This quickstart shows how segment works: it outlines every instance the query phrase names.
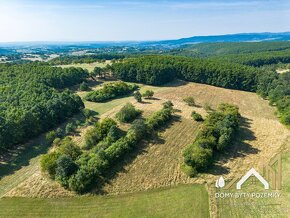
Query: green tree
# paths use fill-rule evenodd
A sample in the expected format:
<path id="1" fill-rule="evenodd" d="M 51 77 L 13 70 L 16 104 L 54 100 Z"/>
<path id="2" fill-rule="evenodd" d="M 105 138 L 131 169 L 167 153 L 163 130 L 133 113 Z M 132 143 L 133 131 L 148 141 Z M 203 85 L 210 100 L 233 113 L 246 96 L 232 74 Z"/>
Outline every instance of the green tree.
<path id="1" fill-rule="evenodd" d="M 134 94 L 134 98 L 135 98 L 137 102 L 142 102 L 142 96 L 140 92 L 139 91 L 135 91 Z"/>
<path id="2" fill-rule="evenodd" d="M 154 93 L 154 91 L 152 90 L 147 90 L 141 95 L 145 98 L 149 98 L 149 99 L 153 97 Z"/>

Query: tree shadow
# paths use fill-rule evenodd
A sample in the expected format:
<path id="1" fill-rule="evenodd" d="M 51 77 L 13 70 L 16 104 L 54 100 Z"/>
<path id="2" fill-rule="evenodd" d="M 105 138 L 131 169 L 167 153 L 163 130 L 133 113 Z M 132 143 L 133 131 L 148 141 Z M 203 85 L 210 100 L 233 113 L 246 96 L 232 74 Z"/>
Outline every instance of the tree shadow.
<path id="1" fill-rule="evenodd" d="M 46 133 L 44 133 L 36 137 L 28 142 L 21 145 L 16 145 L 12 148 L 5 151 L 5 153 L 2 152 L 0 155 L 0 179 L 4 177 L 5 176 L 12 174 L 16 171 L 21 169 L 22 167 L 27 166 L 30 164 L 30 160 L 43 154 L 47 153 L 50 147 L 51 147 L 51 143 L 47 142 L 46 138 L 45 137 Z M 59 126 L 53 129 L 55 130 L 58 128 L 62 129 L 62 131 L 65 131 L 65 128 L 68 123 L 71 122 L 78 120 L 83 121 L 84 117 L 80 114 L 76 114 L 73 118 L 68 119 L 66 122 L 64 122 Z"/>
<path id="2" fill-rule="evenodd" d="M 229 168 L 225 166 L 227 162 L 239 157 L 244 157 L 250 154 L 256 154 L 260 152 L 260 150 L 256 148 L 254 148 L 246 141 L 252 141 L 256 140 L 256 138 L 254 134 L 254 132 L 249 129 L 251 125 L 252 121 L 253 120 L 243 117 L 241 117 L 240 122 L 240 128 L 236 136 L 236 139 L 232 146 L 228 146 L 223 152 L 214 152 L 213 166 L 205 172 L 215 175 L 229 174 Z"/>
<path id="3" fill-rule="evenodd" d="M 181 122 L 181 117 L 176 115 L 174 115 L 172 119 L 165 124 L 167 125 L 165 125 L 152 135 L 149 136 L 147 140 L 142 140 L 136 147 L 127 154 L 119 158 L 119 159 L 116 164 L 109 168 L 102 177 L 99 177 L 98 180 L 97 184 L 93 184 L 89 192 L 90 193 L 103 195 L 108 193 L 103 189 L 106 184 L 111 184 L 111 181 L 118 176 L 119 173 L 125 173 L 128 171 L 124 168 L 129 165 L 135 160 L 137 156 L 147 153 L 146 147 L 147 148 L 149 144 L 164 144 L 166 140 L 162 139 L 158 133 L 162 132 L 169 128 L 176 122 Z"/>
<path id="4" fill-rule="evenodd" d="M 183 80 L 176 79 L 168 83 L 162 85 L 161 87 L 176 87 L 183 86 L 187 84 L 188 84 L 188 82 Z"/>

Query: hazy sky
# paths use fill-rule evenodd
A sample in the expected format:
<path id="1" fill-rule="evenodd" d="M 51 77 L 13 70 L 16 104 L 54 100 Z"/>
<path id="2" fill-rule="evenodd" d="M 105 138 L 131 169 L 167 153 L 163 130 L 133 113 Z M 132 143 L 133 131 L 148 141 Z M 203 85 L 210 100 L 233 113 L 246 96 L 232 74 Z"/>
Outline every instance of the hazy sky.
<path id="1" fill-rule="evenodd" d="M 57 0 L 0 0 L 0 42 L 27 41 L 101 41 L 124 40 L 146 40 L 169 39 L 187 37 L 195 35 L 213 35 L 230 33 L 251 32 L 279 32 L 290 31 L 290 0 L 219 0 L 185 0 L 181 1 L 173 0 L 156 1 L 150 0 L 106 0 Z"/>

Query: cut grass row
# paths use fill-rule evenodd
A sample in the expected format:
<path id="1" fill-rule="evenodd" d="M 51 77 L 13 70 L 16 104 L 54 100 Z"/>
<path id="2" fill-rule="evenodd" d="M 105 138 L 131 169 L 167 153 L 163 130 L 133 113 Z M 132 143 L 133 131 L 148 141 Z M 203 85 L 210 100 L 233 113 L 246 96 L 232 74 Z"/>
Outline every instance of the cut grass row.
<path id="1" fill-rule="evenodd" d="M 72 198 L 45 199 L 43 198 L 4 198 L 0 199 L 0 217 L 84 217 L 202 217 L 204 218 L 209 217 L 208 195 L 204 185 L 180 185 L 174 187 L 154 190 L 145 192 L 115 196 L 78 197 Z"/>

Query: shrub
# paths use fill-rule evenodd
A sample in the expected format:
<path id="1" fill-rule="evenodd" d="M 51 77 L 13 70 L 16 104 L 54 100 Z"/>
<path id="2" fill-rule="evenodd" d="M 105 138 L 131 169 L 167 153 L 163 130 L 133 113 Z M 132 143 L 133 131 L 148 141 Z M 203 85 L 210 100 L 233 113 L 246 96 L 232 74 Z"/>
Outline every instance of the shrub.
<path id="1" fill-rule="evenodd" d="M 145 98 L 149 98 L 149 99 L 153 97 L 154 93 L 155 92 L 151 90 L 147 90 L 141 95 Z"/>
<path id="2" fill-rule="evenodd" d="M 73 123 L 68 123 L 65 128 L 66 135 L 67 134 L 73 133 L 76 127 L 75 126 Z"/>
<path id="3" fill-rule="evenodd" d="M 121 122 L 123 122 L 128 123 L 132 121 L 138 116 L 141 114 L 141 111 L 136 109 L 135 108 L 131 103 L 127 103 L 124 107 L 122 107 L 120 111 L 116 114 L 116 118 Z"/>
<path id="4" fill-rule="evenodd" d="M 68 187 L 68 183 L 69 177 L 77 171 L 78 167 L 76 163 L 70 157 L 66 155 L 61 155 L 57 160 L 57 166 L 55 172 L 55 179 L 61 183 L 64 187 Z"/>
<path id="5" fill-rule="evenodd" d="M 82 113 L 86 119 L 88 119 L 94 116 L 95 114 L 96 113 L 92 110 L 88 109 L 84 109 L 83 108 Z"/>
<path id="6" fill-rule="evenodd" d="M 86 82 L 82 82 L 80 85 L 80 89 L 79 87 L 80 91 L 89 91 L 90 89 L 87 83 Z"/>
<path id="7" fill-rule="evenodd" d="M 122 134 L 120 129 L 117 126 L 113 125 L 109 130 L 106 137 L 106 142 L 108 142 L 110 144 L 116 141 L 120 138 Z"/>
<path id="8" fill-rule="evenodd" d="M 146 124 L 152 129 L 156 129 L 165 123 L 170 119 L 171 119 L 173 111 L 172 109 L 166 107 L 161 110 L 154 113 L 147 119 Z"/>
<path id="9" fill-rule="evenodd" d="M 109 118 L 105 118 L 104 120 L 96 124 L 96 126 L 86 132 L 85 137 L 85 142 L 84 149 L 89 149 L 96 145 L 99 142 L 104 139 L 107 135 L 109 131 L 112 126 L 116 126 L 116 122 L 113 119 Z"/>
<path id="10" fill-rule="evenodd" d="M 75 191 L 79 193 L 83 193 L 83 192 L 87 191 L 90 186 L 95 178 L 91 171 L 88 167 L 85 166 L 81 168 L 75 174 L 71 176 L 68 182 L 69 186 L 69 189 Z"/>
<path id="11" fill-rule="evenodd" d="M 142 96 L 140 92 L 139 91 L 135 91 L 134 94 L 134 98 L 135 98 L 137 102 L 142 102 Z"/>
<path id="12" fill-rule="evenodd" d="M 173 104 L 171 101 L 167 101 L 163 103 L 163 108 L 168 109 L 172 109 L 174 105 Z"/>
<path id="13" fill-rule="evenodd" d="M 82 152 L 80 148 L 74 143 L 70 137 L 66 137 L 61 143 L 61 144 L 58 151 L 62 154 L 66 155 L 70 157 L 74 160 L 75 160 L 80 156 Z"/>
<path id="14" fill-rule="evenodd" d="M 186 103 L 187 103 L 187 105 L 191 106 L 195 106 L 195 101 L 193 97 L 186 97 L 182 100 Z"/>
<path id="15" fill-rule="evenodd" d="M 57 160 L 60 156 L 61 154 L 57 152 L 53 152 L 51 153 L 47 153 L 49 154 L 42 155 L 40 161 L 41 169 L 43 172 L 45 171 L 49 174 L 51 178 L 54 178 L 55 176 L 57 164 Z"/>
<path id="16" fill-rule="evenodd" d="M 52 143 L 57 136 L 57 135 L 56 131 L 52 130 L 53 131 L 48 132 L 45 136 L 46 141 L 50 144 Z"/>
<path id="17" fill-rule="evenodd" d="M 194 120 L 200 122 L 198 121 L 203 121 L 203 117 L 198 113 L 194 111 L 193 111 L 191 115 Z"/>

